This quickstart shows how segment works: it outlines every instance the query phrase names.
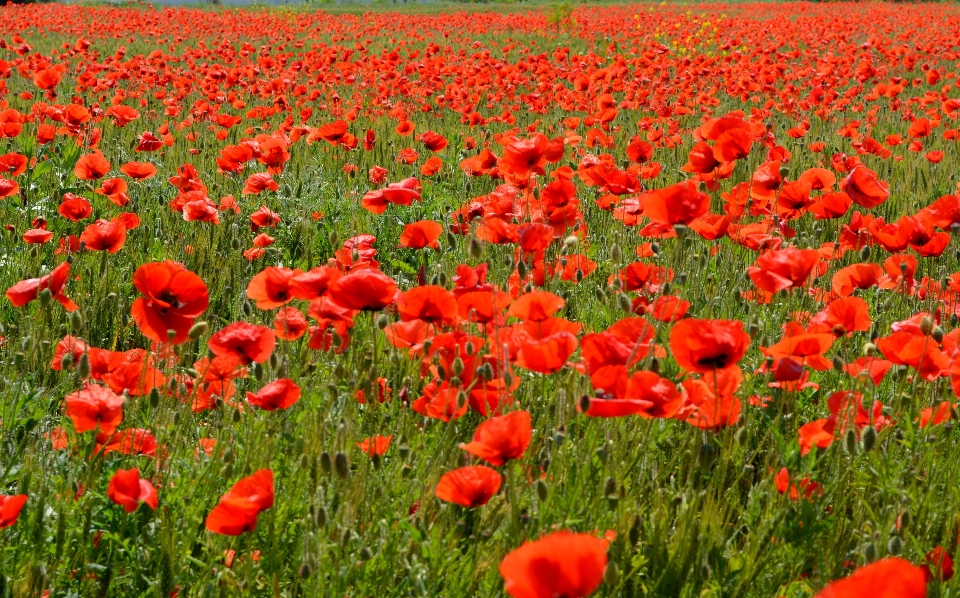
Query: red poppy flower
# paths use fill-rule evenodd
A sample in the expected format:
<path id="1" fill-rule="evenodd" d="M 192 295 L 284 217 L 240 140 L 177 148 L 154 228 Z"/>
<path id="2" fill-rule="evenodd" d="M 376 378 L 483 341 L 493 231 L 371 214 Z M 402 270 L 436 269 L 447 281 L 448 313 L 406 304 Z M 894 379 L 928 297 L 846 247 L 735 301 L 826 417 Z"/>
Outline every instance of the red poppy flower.
<path id="1" fill-rule="evenodd" d="M 52 298 L 62 304 L 67 311 L 75 311 L 80 308 L 71 300 L 63 294 L 63 288 L 69 278 L 70 268 L 70 262 L 63 262 L 48 274 L 39 278 L 29 279 L 17 283 L 6 291 L 6 296 L 14 306 L 21 307 L 38 298 L 41 291 L 49 290 Z"/>
<path id="2" fill-rule="evenodd" d="M 385 454 L 389 447 L 393 436 L 384 436 L 379 435 L 365 439 L 355 445 L 370 458 L 379 457 Z"/>
<path id="3" fill-rule="evenodd" d="M 219 534 L 237 536 L 247 531 L 252 531 L 255 527 L 259 513 L 272 507 L 274 503 L 274 493 L 273 472 L 269 469 L 262 469 L 249 476 L 240 480 L 225 494 L 221 498 L 219 503 L 206 518 L 206 529 Z"/>
<path id="4" fill-rule="evenodd" d="M 102 178 L 112 169 L 108 160 L 99 152 L 83 155 L 75 165 L 74 172 L 78 179 L 83 180 L 97 180 Z"/>
<path id="5" fill-rule="evenodd" d="M 177 262 L 168 260 L 161 262 L 153 262 L 141 265 L 135 272 L 133 279 L 134 285 L 145 297 L 136 299 L 131 307 L 131 314 L 143 334 L 154 341 L 178 344 L 185 342 L 196 318 L 207 309 L 209 301 L 209 293 L 206 285 L 201 278 Z M 169 330 L 175 331 L 171 338 Z"/>
<path id="6" fill-rule="evenodd" d="M 27 502 L 28 498 L 27 494 L 13 495 L 4 495 L 0 494 L 0 529 L 10 527 L 15 524 L 25 503 Z"/>
<path id="7" fill-rule="evenodd" d="M 123 406 L 126 400 L 123 395 L 119 395 L 108 388 L 94 384 L 86 387 L 65 397 L 64 401 L 66 414 L 72 421 L 75 431 L 79 433 L 96 430 L 101 434 L 112 435 L 123 419 Z"/>
<path id="8" fill-rule="evenodd" d="M 439 249 L 439 244 L 437 240 L 443 231 L 443 226 L 433 220 L 423 220 L 417 222 L 406 224 L 399 240 L 399 246 L 414 249 L 421 249 L 427 247 L 434 249 Z"/>
<path id="9" fill-rule="evenodd" d="M 455 296 L 444 288 L 439 286 L 429 285 L 414 288 L 401 294 L 397 299 L 397 310 L 402 320 L 407 321 L 418 319 L 430 323 L 454 327 L 460 322 L 459 306 Z"/>
<path id="10" fill-rule="evenodd" d="M 707 373 L 735 365 L 744 355 L 750 344 L 750 337 L 743 329 L 743 323 L 739 321 L 689 319 L 678 322 L 670 332 L 669 344 L 675 360 L 683 369 L 694 372 Z"/>
<path id="11" fill-rule="evenodd" d="M 246 179 L 242 192 L 243 195 L 256 195 L 266 190 L 272 192 L 278 191 L 279 185 L 269 173 L 255 173 Z"/>
<path id="12" fill-rule="evenodd" d="M 307 330 L 309 326 L 305 317 L 299 309 L 292 307 L 287 307 L 278 311 L 274 320 L 274 332 L 278 338 L 286 340 L 295 340 L 301 337 Z"/>
<path id="13" fill-rule="evenodd" d="M 214 333 L 207 344 L 214 355 L 222 357 L 234 357 L 242 364 L 248 364 L 252 362 L 263 363 L 269 358 L 274 349 L 276 342 L 276 336 L 270 328 L 245 322 L 236 322 Z"/>
<path id="14" fill-rule="evenodd" d="M 499 568 L 505 582 L 505 591 L 514 598 L 554 598 L 560 596 L 567 598 L 583 598 L 593 593 L 601 584 L 607 563 L 607 541 L 589 534 L 577 534 L 566 530 L 549 534 L 535 541 L 528 541 L 505 556 Z"/>
<path id="15" fill-rule="evenodd" d="M 327 266 L 318 266 L 306 272 L 301 273 L 297 273 L 289 280 L 290 291 L 295 298 L 311 301 L 325 295 L 330 284 L 335 280 L 341 277 L 343 273 L 339 269 Z"/>
<path id="16" fill-rule="evenodd" d="M 641 200 L 644 215 L 654 222 L 671 225 L 678 224 L 688 224 L 707 213 L 710 206 L 710 199 L 708 195 L 698 191 L 696 183 L 692 182 L 686 182 L 677 184 L 642 195 Z"/>
<path id="17" fill-rule="evenodd" d="M 522 344 L 517 353 L 516 365 L 539 373 L 550 374 L 558 371 L 565 365 L 566 361 L 576 350 L 578 346 L 577 338 L 569 332 L 563 331 L 538 339 L 529 339 Z"/>
<path id="18" fill-rule="evenodd" d="M 145 180 L 151 178 L 156 175 L 157 171 L 156 166 L 148 162 L 129 162 L 120 167 L 122 173 L 135 180 Z"/>
<path id="19" fill-rule="evenodd" d="M 246 292 L 248 298 L 256 301 L 256 306 L 261 309 L 271 309 L 282 306 L 294 299 L 291 283 L 293 277 L 303 272 L 281 267 L 269 266 L 253 277 L 248 285 Z"/>
<path id="20" fill-rule="evenodd" d="M 759 257 L 753 266 L 747 269 L 748 274 L 758 288 L 770 293 L 775 293 L 781 290 L 802 286 L 810 275 L 816 265 L 821 260 L 819 252 L 813 249 L 800 250 L 793 248 L 770 250 Z"/>
<path id="21" fill-rule="evenodd" d="M 85 248 L 93 251 L 104 250 L 111 254 L 116 253 L 124 246 L 127 234 L 127 228 L 122 220 L 118 219 L 110 220 L 98 219 L 96 222 L 86 227 L 80 236 L 80 241 L 84 243 Z"/>
<path id="22" fill-rule="evenodd" d="M 383 189 L 368 191 L 361 200 L 362 207 L 375 214 L 382 214 L 386 209 L 388 204 L 409 206 L 414 201 L 422 201 L 420 193 L 420 182 L 414 178 L 407 178 L 398 183 L 392 183 Z"/>
<path id="23" fill-rule="evenodd" d="M 57 68 L 47 68 L 34 73 L 32 80 L 35 86 L 42 90 L 49 91 L 55 89 L 60 83 L 62 76 L 62 72 Z"/>
<path id="24" fill-rule="evenodd" d="M 247 402 L 254 406 L 267 411 L 273 411 L 279 409 L 287 409 L 296 403 L 299 399 L 301 395 L 301 391 L 298 385 L 290 379 L 282 378 L 267 384 L 256 393 L 250 392 L 245 393 Z"/>
<path id="25" fill-rule="evenodd" d="M 924 563 L 920 567 L 923 571 L 928 582 L 935 580 L 941 582 L 949 581 L 954 575 L 954 563 L 948 552 L 944 548 L 937 546 L 928 552 L 924 558 Z"/>
<path id="26" fill-rule="evenodd" d="M 377 311 L 394 303 L 397 292 L 396 283 L 389 277 L 380 271 L 373 268 L 362 268 L 352 271 L 331 282 L 328 288 L 328 296 L 337 303 L 347 308 L 360 311 Z"/>
<path id="27" fill-rule="evenodd" d="M 816 595 L 815 598 L 860 598 L 867 596 L 874 598 L 925 598 L 927 594 L 926 589 L 926 580 L 923 570 L 900 558 L 889 557 L 860 568 L 847 578 L 833 582 Z"/>
<path id="28" fill-rule="evenodd" d="M 75 195 L 71 193 L 67 193 L 58 207 L 58 213 L 65 218 L 74 222 L 78 222 L 91 216 L 93 211 L 91 205 L 87 199 Z"/>
<path id="29" fill-rule="evenodd" d="M 420 136 L 420 140 L 428 150 L 435 152 L 441 151 L 447 147 L 448 143 L 447 138 L 432 131 L 426 131 Z"/>
<path id="30" fill-rule="evenodd" d="M 127 513 L 135 512 L 141 502 L 146 504 L 155 511 L 159 504 L 156 489 L 148 480 L 141 479 L 137 467 L 126 470 L 120 469 L 114 474 L 109 483 L 107 493 L 112 502 L 122 506 Z"/>
<path id="31" fill-rule="evenodd" d="M 498 491 L 502 482 L 502 477 L 497 471 L 482 465 L 477 465 L 458 468 L 443 475 L 436 486 L 436 496 L 442 500 L 460 505 L 467 508 L 474 508 L 486 504 Z"/>
<path id="32" fill-rule="evenodd" d="M 841 190 L 848 194 L 853 201 L 864 208 L 873 208 L 885 202 L 890 193 L 888 184 L 878 179 L 876 173 L 864 166 L 858 164 L 841 183 Z"/>
<path id="33" fill-rule="evenodd" d="M 529 321 L 544 321 L 550 318 L 566 304 L 564 299 L 552 293 L 544 291 L 532 291 L 517 298 L 508 310 L 506 315 Z"/>
<path id="34" fill-rule="evenodd" d="M 486 461 L 492 465 L 499 466 L 510 460 L 519 459 L 526 450 L 531 440 L 531 418 L 529 412 L 522 410 L 518 410 L 503 416 L 495 416 L 481 423 L 477 428 L 470 443 L 459 445 L 462 449 Z"/>

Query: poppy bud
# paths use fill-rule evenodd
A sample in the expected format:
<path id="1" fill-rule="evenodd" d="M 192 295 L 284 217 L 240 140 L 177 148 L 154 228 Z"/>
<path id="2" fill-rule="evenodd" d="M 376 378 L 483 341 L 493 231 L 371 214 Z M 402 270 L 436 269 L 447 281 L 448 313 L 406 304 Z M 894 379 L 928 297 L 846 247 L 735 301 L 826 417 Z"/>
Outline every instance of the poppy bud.
<path id="1" fill-rule="evenodd" d="M 312 569 L 308 563 L 302 562 L 299 568 L 298 574 L 300 578 L 305 580 L 309 578 L 312 574 Z"/>
<path id="2" fill-rule="evenodd" d="M 871 245 L 864 245 L 860 250 L 860 257 L 861 261 L 866 261 L 870 259 L 871 251 Z"/>
<path id="3" fill-rule="evenodd" d="M 940 326 L 937 326 L 932 329 L 931 336 L 936 343 L 942 343 L 945 333 L 944 329 Z"/>
<path id="4" fill-rule="evenodd" d="M 332 230 L 329 235 L 329 241 L 332 247 L 336 247 L 340 245 L 339 235 L 336 230 Z"/>
<path id="5" fill-rule="evenodd" d="M 614 244 L 611 249 L 610 258 L 614 263 L 619 263 L 622 258 L 622 250 L 618 244 Z"/>
<path id="6" fill-rule="evenodd" d="M 659 358 L 655 357 L 651 357 L 649 370 L 653 373 L 658 374 L 660 369 L 660 362 Z"/>
<path id="7" fill-rule="evenodd" d="M 573 235 L 569 235 L 564 240 L 564 247 L 571 250 L 579 244 L 579 239 Z"/>
<path id="8" fill-rule="evenodd" d="M 921 321 L 920 325 L 920 329 L 923 334 L 928 336 L 931 334 L 933 327 L 933 319 L 929 316 L 925 316 Z"/>
<path id="9" fill-rule="evenodd" d="M 686 225 L 679 223 L 673 225 L 673 227 L 677 237 L 683 239 L 688 231 L 688 227 Z"/>
<path id="10" fill-rule="evenodd" d="M 260 363 L 255 362 L 253 368 L 253 372 L 255 377 L 258 381 L 263 382 L 266 373 L 264 369 Z"/>
<path id="11" fill-rule="evenodd" d="M 601 287 L 596 287 L 595 292 L 595 296 L 597 300 L 603 301 L 606 295 L 606 294 L 605 290 Z"/>
<path id="12" fill-rule="evenodd" d="M 413 473 L 413 469 L 408 463 L 404 463 L 401 468 L 401 475 L 404 479 L 408 477 Z"/>
<path id="13" fill-rule="evenodd" d="M 154 387 L 156 388 L 151 389 L 149 396 L 149 403 L 151 408 L 155 409 L 159 406 L 161 397 L 158 388 Z"/>
<path id="14" fill-rule="evenodd" d="M 590 397 L 585 394 L 580 397 L 579 403 L 579 407 L 581 412 L 585 413 L 589 410 L 590 404 Z"/>
<path id="15" fill-rule="evenodd" d="M 233 463 L 235 459 L 235 453 L 231 447 L 227 447 L 223 453 L 222 459 L 224 463 Z"/>
<path id="16" fill-rule="evenodd" d="M 245 316 L 250 316 L 252 312 L 252 306 L 248 300 L 244 300 L 241 306 L 242 312 L 243 312 Z"/>
<path id="17" fill-rule="evenodd" d="M 872 563 L 877 560 L 878 556 L 877 549 L 874 543 L 870 542 L 864 547 L 863 554 L 865 559 L 867 563 Z"/>
<path id="18" fill-rule="evenodd" d="M 617 586 L 620 576 L 618 567 L 615 562 L 611 561 L 606 564 L 603 574 L 603 581 L 609 586 Z"/>
<path id="19" fill-rule="evenodd" d="M 342 480 L 347 478 L 349 474 L 349 464 L 347 456 L 343 452 L 338 452 L 334 458 L 334 468 L 337 476 Z"/>
<path id="20" fill-rule="evenodd" d="M 359 556 L 361 561 L 366 561 L 370 560 L 373 556 L 372 552 L 369 547 L 365 547 L 360 550 Z"/>
<path id="21" fill-rule="evenodd" d="M 239 250 L 241 247 L 241 243 L 239 239 L 235 238 L 231 240 L 231 246 L 233 250 Z"/>
<path id="22" fill-rule="evenodd" d="M 328 519 L 328 515 L 327 511 L 325 507 L 320 507 L 316 512 L 315 520 L 318 527 L 324 527 L 327 523 Z"/>
<path id="23" fill-rule="evenodd" d="M 39 300 L 40 306 L 44 308 L 48 306 L 51 300 L 52 296 L 49 288 L 45 288 L 40 291 L 38 298 Z"/>
<path id="24" fill-rule="evenodd" d="M 208 326 L 207 322 L 202 321 L 194 324 L 190 329 L 188 333 L 188 338 L 195 340 L 207 332 Z"/>
<path id="25" fill-rule="evenodd" d="M 784 166 L 780 168 L 779 173 L 782 178 L 786 178 L 789 174 L 789 169 Z"/>
<path id="26" fill-rule="evenodd" d="M 448 275 L 444 272 L 440 272 L 437 278 L 439 286 L 445 287 L 446 288 L 449 282 Z"/>
<path id="27" fill-rule="evenodd" d="M 863 431 L 861 441 L 862 447 L 864 452 L 870 452 L 875 445 L 877 438 L 877 434 L 876 429 L 872 426 L 867 426 Z"/>
<path id="28" fill-rule="evenodd" d="M 280 359 L 277 353 L 271 353 L 269 360 L 271 370 L 276 370 L 280 364 Z"/>
<path id="29" fill-rule="evenodd" d="M 862 350 L 862 354 L 865 356 L 871 356 L 875 354 L 877 347 L 874 343 L 864 343 Z"/>
<path id="30" fill-rule="evenodd" d="M 62 369 L 66 370 L 73 366 L 74 362 L 73 353 L 66 353 L 61 357 L 60 364 Z"/>
<path id="31" fill-rule="evenodd" d="M 748 328 L 748 333 L 751 338 L 755 338 L 759 333 L 759 326 L 758 322 L 754 320 L 749 323 Z"/>
<path id="32" fill-rule="evenodd" d="M 454 360 L 452 364 L 452 371 L 455 376 L 460 376 L 463 372 L 464 368 L 464 364 L 461 358 L 457 356 Z"/>
<path id="33" fill-rule="evenodd" d="M 234 468 L 232 463 L 227 463 L 222 469 L 221 473 L 221 477 L 228 479 L 232 477 L 234 472 Z"/>
<path id="34" fill-rule="evenodd" d="M 83 353 L 80 358 L 77 365 L 77 371 L 78 375 L 81 379 L 85 379 L 89 377 L 90 373 L 90 364 L 89 359 L 87 353 Z"/>
<path id="35" fill-rule="evenodd" d="M 330 473 L 332 470 L 332 461 L 331 456 L 328 452 L 324 451 L 320 456 L 320 461 L 319 459 L 321 469 L 326 473 Z"/>
<path id="36" fill-rule="evenodd" d="M 832 360 L 832 364 L 835 371 L 841 372 L 844 370 L 845 364 L 843 360 L 840 356 L 834 356 Z"/>
<path id="37" fill-rule="evenodd" d="M 632 303 L 630 299 L 626 294 L 621 293 L 617 295 L 618 304 L 620 309 L 628 313 L 632 313 Z"/>
<path id="38" fill-rule="evenodd" d="M 83 322 L 80 314 L 77 310 L 71 313 L 70 320 L 71 326 L 75 331 L 79 331 L 82 327 Z"/>
<path id="39" fill-rule="evenodd" d="M 735 437 L 736 442 L 741 445 L 745 445 L 749 438 L 749 433 L 748 428 L 744 426 L 737 430 Z"/>
<path id="40" fill-rule="evenodd" d="M 635 513 L 631 518 L 627 534 L 628 541 L 630 546 L 634 546 L 639 542 L 642 529 L 642 518 L 640 515 Z"/>
<path id="41" fill-rule="evenodd" d="M 894 535 L 889 538 L 887 545 L 887 550 L 888 554 L 895 556 L 901 553 L 902 546 L 902 542 L 899 537 Z"/>
<path id="42" fill-rule="evenodd" d="M 703 443 L 700 448 L 698 455 L 698 464 L 704 469 L 709 469 L 713 464 L 716 458 L 716 449 L 714 445 L 710 443 Z"/>
<path id="43" fill-rule="evenodd" d="M 905 510 L 899 517 L 899 521 L 900 529 L 905 529 L 910 526 L 911 520 L 911 515 L 909 510 Z"/>
<path id="44" fill-rule="evenodd" d="M 178 332 L 174 329 L 168 329 L 167 332 L 167 336 L 169 341 L 171 341 L 176 337 L 177 333 Z"/>
<path id="45" fill-rule="evenodd" d="M 448 231 L 445 238 L 447 246 L 453 250 L 456 246 L 456 236 L 452 233 Z"/>
<path id="46" fill-rule="evenodd" d="M 468 399 L 466 393 L 461 390 L 457 395 L 457 406 L 458 410 L 464 409 L 467 404 Z"/>
<path id="47" fill-rule="evenodd" d="M 553 438 L 554 442 L 558 447 L 562 445 L 566 437 L 565 432 L 561 426 L 556 431 Z"/>
<path id="48" fill-rule="evenodd" d="M 526 278 L 528 270 L 525 262 L 521 260 L 517 264 L 517 271 L 518 275 L 521 280 Z"/>
<path id="49" fill-rule="evenodd" d="M 483 246 L 481 242 L 476 236 L 471 237 L 469 245 L 469 255 L 475 259 L 481 259 L 483 252 Z"/>
<path id="50" fill-rule="evenodd" d="M 660 251 L 660 247 L 659 243 L 653 242 L 650 246 L 650 250 L 653 255 L 657 255 Z"/>
<path id="51" fill-rule="evenodd" d="M 240 422 L 242 418 L 242 414 L 239 408 L 238 409 L 234 409 L 232 415 L 232 419 L 234 423 L 240 423 Z"/>
<path id="52" fill-rule="evenodd" d="M 844 442 L 844 447 L 847 453 L 851 455 L 856 455 L 857 442 L 856 433 L 852 428 L 847 430 L 845 435 Z"/>
<path id="53" fill-rule="evenodd" d="M 543 479 L 538 479 L 536 485 L 536 490 L 538 498 L 541 502 L 545 502 L 548 497 L 548 487 L 546 483 Z"/>
<path id="54" fill-rule="evenodd" d="M 743 466 L 742 470 L 742 474 L 745 480 L 752 484 L 754 478 L 755 470 L 754 465 L 748 463 Z"/>

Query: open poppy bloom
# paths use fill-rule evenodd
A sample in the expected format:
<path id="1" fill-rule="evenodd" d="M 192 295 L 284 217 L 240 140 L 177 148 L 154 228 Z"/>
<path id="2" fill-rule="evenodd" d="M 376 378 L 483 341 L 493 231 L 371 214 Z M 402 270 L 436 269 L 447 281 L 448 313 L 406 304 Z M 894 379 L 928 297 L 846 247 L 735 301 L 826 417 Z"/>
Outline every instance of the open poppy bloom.
<path id="1" fill-rule="evenodd" d="M 448 326 L 452 327 L 458 325 L 460 318 L 459 307 L 456 297 L 449 291 L 442 287 L 433 285 L 427 285 L 413 288 L 399 295 L 397 299 L 397 310 L 402 320 L 407 321 L 418 319 L 428 323 Z"/>
<path id="2" fill-rule="evenodd" d="M 152 484 L 147 480 L 140 478 L 138 469 L 133 468 L 126 470 L 120 469 L 114 474 L 109 483 L 107 492 L 108 496 L 114 503 L 122 506 L 127 513 L 131 513 L 135 511 L 141 502 L 146 504 L 155 511 L 159 504 L 156 490 Z"/>
<path id="3" fill-rule="evenodd" d="M 261 309 L 271 309 L 282 306 L 295 298 L 291 286 L 293 277 L 303 273 L 299 270 L 293 270 L 281 267 L 269 266 L 253 277 L 248 285 L 246 293 L 248 298 L 256 301 L 256 306 Z"/>
<path id="4" fill-rule="evenodd" d="M 442 500 L 460 505 L 467 508 L 474 508 L 486 504 L 498 491 L 502 482 L 502 477 L 497 471 L 482 465 L 477 465 L 458 468 L 443 475 L 436 486 L 436 496 Z"/>
<path id="5" fill-rule="evenodd" d="M 144 297 L 136 299 L 131 307 L 131 314 L 143 334 L 154 341 L 178 344 L 185 342 L 196 318 L 207 309 L 209 301 L 209 293 L 206 285 L 200 277 L 185 268 L 182 264 L 169 260 L 161 262 L 154 262 L 143 264 L 135 271 L 133 279 L 134 285 Z"/>
<path id="6" fill-rule="evenodd" d="M 370 458 L 379 457 L 385 454 L 389 447 L 393 436 L 384 436 L 379 435 L 365 439 L 355 445 Z"/>
<path id="7" fill-rule="evenodd" d="M 408 206 L 415 201 L 422 201 L 420 193 L 420 182 L 415 178 L 407 178 L 398 183 L 389 184 L 386 188 L 370 191 L 365 194 L 361 201 L 362 207 L 375 214 L 383 214 L 389 204 Z"/>
<path id="8" fill-rule="evenodd" d="M 726 368 L 736 364 L 745 354 L 750 344 L 750 337 L 743 329 L 743 323 L 736 320 L 711 320 L 687 319 L 676 323 L 670 333 L 669 344 L 674 358 L 683 369 L 693 372 L 706 373 Z"/>
<path id="9" fill-rule="evenodd" d="M 13 526 L 16 522 L 28 497 L 26 494 L 14 495 L 4 495 L 0 494 L 0 529 Z"/>
<path id="10" fill-rule="evenodd" d="M 432 220 L 422 220 L 405 225 L 403 232 L 400 237 L 399 242 L 399 246 L 414 249 L 421 249 L 427 247 L 434 249 L 439 249 L 439 244 L 437 240 L 443 231 L 442 225 Z"/>
<path id="11" fill-rule="evenodd" d="M 206 529 L 217 534 L 236 536 L 255 528 L 259 513 L 272 507 L 274 503 L 274 493 L 273 472 L 269 469 L 263 469 L 235 483 L 231 490 L 222 496 L 219 503 L 206 518 Z"/>
<path id="12" fill-rule="evenodd" d="M 593 593 L 601 584 L 607 563 L 607 541 L 592 535 L 561 531 L 548 534 L 535 541 L 529 541 L 506 555 L 500 565 L 500 572 L 505 581 L 505 591 L 514 598 L 583 598 Z"/>
<path id="13" fill-rule="evenodd" d="M 372 268 L 362 268 L 352 271 L 331 282 L 328 288 L 328 296 L 335 302 L 347 308 L 360 311 L 377 311 L 394 303 L 397 292 L 396 283 L 389 277 L 380 271 Z"/>
<path id="14" fill-rule="evenodd" d="M 469 443 L 460 445 L 460 448 L 482 459 L 495 466 L 500 466 L 511 460 L 520 458 L 526 450 L 531 440 L 531 416 L 527 411 L 519 410 L 502 416 L 494 416 L 480 424 L 474 432 L 473 440 Z"/>
<path id="15" fill-rule="evenodd" d="M 279 409 L 286 409 L 292 406 L 299 400 L 301 393 L 299 386 L 294 382 L 287 378 L 282 378 L 266 384 L 260 391 L 255 393 L 251 392 L 247 392 L 246 396 L 247 402 L 254 406 L 267 411 L 273 411 Z"/>
<path id="16" fill-rule="evenodd" d="M 124 396 L 117 394 L 110 389 L 99 385 L 94 384 L 64 397 L 65 414 L 71 419 L 76 432 L 81 433 L 96 430 L 99 434 L 112 435 L 123 419 L 123 406 L 126 400 Z"/>
<path id="17" fill-rule="evenodd" d="M 889 557 L 860 568 L 847 578 L 833 582 L 815 596 L 815 598 L 862 598 L 866 596 L 873 598 L 925 598 L 927 594 L 924 571 L 901 558 Z"/>
<path id="18" fill-rule="evenodd" d="M 69 277 L 70 269 L 70 262 L 64 262 L 59 265 L 47 275 L 37 278 L 21 281 L 9 288 L 6 292 L 6 296 L 15 307 L 22 307 L 36 299 L 42 291 L 48 290 L 52 298 L 61 304 L 68 311 L 75 311 L 80 308 L 62 292 Z"/>
<path id="19" fill-rule="evenodd" d="M 208 344 L 211 351 L 219 357 L 232 357 L 237 359 L 240 363 L 245 365 L 254 362 L 263 363 L 271 356 L 276 344 L 276 336 L 270 328 L 245 322 L 236 322 L 214 333 L 209 340 Z"/>

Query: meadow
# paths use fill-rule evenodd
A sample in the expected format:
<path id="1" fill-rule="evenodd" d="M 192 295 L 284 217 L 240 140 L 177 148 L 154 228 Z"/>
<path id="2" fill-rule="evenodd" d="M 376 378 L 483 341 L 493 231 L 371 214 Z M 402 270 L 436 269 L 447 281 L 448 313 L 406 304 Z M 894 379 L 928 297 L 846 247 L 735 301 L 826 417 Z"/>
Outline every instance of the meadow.
<path id="1" fill-rule="evenodd" d="M 960 538 L 960 472 L 957 397 L 960 390 L 960 88 L 960 8 L 950 4 L 871 3 L 647 4 L 495 11 L 341 12 L 42 4 L 0 7 L 0 265 L 0 563 L 0 596 L 660 597 L 914 598 L 957 595 L 953 564 Z"/>

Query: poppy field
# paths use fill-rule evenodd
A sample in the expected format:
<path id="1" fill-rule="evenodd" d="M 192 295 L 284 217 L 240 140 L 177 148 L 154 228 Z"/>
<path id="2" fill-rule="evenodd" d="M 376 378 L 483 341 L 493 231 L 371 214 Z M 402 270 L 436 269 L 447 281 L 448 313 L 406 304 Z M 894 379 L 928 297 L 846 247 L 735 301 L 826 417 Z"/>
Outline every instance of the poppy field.
<path id="1" fill-rule="evenodd" d="M 960 591 L 952 570 L 960 539 L 960 324 L 960 8 L 950 4 L 646 4 L 516 11 L 334 14 L 296 10 L 155 8 L 146 3 L 123 6 L 33 5 L 0 7 L 0 356 L 0 596 L 510 596 L 516 598 L 611 596 L 947 597 Z"/>

